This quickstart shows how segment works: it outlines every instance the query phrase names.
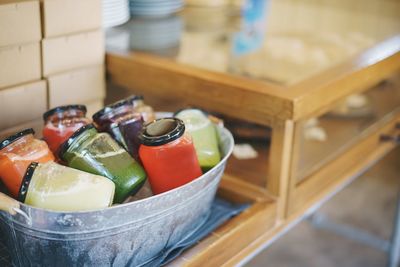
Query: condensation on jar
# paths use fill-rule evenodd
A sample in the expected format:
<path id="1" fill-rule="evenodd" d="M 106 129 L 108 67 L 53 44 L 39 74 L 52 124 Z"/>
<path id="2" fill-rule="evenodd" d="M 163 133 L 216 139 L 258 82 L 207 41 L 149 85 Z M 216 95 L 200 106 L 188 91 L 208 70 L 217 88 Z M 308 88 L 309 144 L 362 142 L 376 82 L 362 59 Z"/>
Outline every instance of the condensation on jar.
<path id="1" fill-rule="evenodd" d="M 142 132 L 140 139 L 142 144 L 139 149 L 140 158 L 147 173 L 154 194 L 162 193 L 181 186 L 190 182 L 202 175 L 202 173 L 191 137 L 185 133 L 185 127 L 183 121 L 176 118 L 166 118 L 156 120 L 146 125 Z"/>
<path id="2" fill-rule="evenodd" d="M 66 106 L 60 106 L 52 109 L 43 114 L 43 117 L 45 125 L 43 131 L 43 138 L 48 144 L 52 152 L 57 156 L 60 145 L 68 139 L 75 131 L 91 122 L 90 118 L 86 118 L 86 114 L 87 110 L 85 105 L 68 105 Z"/>
<path id="3" fill-rule="evenodd" d="M 111 205 L 113 200 L 115 187 L 114 183 L 107 178 L 60 165 L 56 163 L 52 162 L 41 164 L 34 162 L 27 169 L 20 188 L 18 196 L 18 200 L 24 203 L 35 207 L 58 211 L 86 211 L 106 208 Z"/>
<path id="4" fill-rule="evenodd" d="M 54 156 L 45 142 L 34 138 L 34 129 L 26 129 L 7 138 L 0 142 L 0 178 L 13 197 L 17 197 L 21 182 L 28 166 L 33 162 L 37 162 L 44 163 L 50 161 L 54 161 Z"/>

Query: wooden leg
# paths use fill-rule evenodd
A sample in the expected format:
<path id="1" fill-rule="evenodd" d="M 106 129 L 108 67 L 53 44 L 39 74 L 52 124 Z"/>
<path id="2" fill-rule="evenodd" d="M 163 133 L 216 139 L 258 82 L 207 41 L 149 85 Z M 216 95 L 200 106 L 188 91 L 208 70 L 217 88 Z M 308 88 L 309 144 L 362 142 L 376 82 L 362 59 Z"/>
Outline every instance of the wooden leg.
<path id="1" fill-rule="evenodd" d="M 278 220 L 282 220 L 286 217 L 287 202 L 289 186 L 289 178 L 292 156 L 294 129 L 294 122 L 289 120 L 274 124 L 273 126 L 270 155 L 270 167 L 267 179 L 267 190 L 275 196 L 278 197 Z"/>

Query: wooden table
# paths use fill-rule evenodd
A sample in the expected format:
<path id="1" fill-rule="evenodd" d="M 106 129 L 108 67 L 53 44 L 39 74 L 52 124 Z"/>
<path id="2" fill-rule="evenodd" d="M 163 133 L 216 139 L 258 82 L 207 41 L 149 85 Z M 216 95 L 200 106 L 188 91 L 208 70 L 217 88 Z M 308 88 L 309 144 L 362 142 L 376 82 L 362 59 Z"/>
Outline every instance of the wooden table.
<path id="1" fill-rule="evenodd" d="M 307 212 L 337 191 L 396 146 L 396 139 L 400 132 L 400 52 L 400 2 L 392 0 L 341 1 L 319 1 L 271 0 L 263 6 L 241 11 L 237 7 L 209 8 L 188 7 L 180 14 L 171 17 L 154 19 L 134 19 L 124 25 L 107 31 L 107 70 L 110 81 L 135 93 L 143 94 L 150 104 L 167 104 L 177 108 L 183 105 L 192 105 L 235 118 L 265 126 L 271 130 L 270 141 L 254 144 L 260 156 L 252 160 L 231 159 L 218 193 L 232 201 L 253 203 L 249 209 L 220 228 L 185 254 L 175 262 L 197 266 L 206 262 L 212 265 L 231 264 L 239 262 L 301 218 Z"/>

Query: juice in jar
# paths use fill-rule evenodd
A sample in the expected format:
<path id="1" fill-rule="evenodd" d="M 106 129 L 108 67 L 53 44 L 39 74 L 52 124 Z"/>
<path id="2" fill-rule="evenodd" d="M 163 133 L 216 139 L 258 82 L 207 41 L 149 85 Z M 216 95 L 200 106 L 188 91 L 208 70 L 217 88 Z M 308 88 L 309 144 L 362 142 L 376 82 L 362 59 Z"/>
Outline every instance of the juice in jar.
<path id="1" fill-rule="evenodd" d="M 45 123 L 43 130 L 43 138 L 47 143 L 52 152 L 57 156 L 60 145 L 64 142 L 77 130 L 83 126 L 88 124 L 92 121 L 85 117 L 87 111 L 86 106 L 82 105 L 68 105 L 54 108 L 50 110 L 43 114 L 43 118 Z"/>
<path id="2" fill-rule="evenodd" d="M 102 132 L 107 132 L 119 143 L 124 147 L 135 160 L 139 160 L 138 153 L 139 144 L 138 137 L 143 125 L 143 120 L 141 114 L 135 111 L 132 105 L 126 99 L 107 106 L 93 115 L 92 117 L 97 129 Z"/>
<path id="3" fill-rule="evenodd" d="M 130 156 L 126 150 L 122 147 L 107 133 L 98 133 L 91 123 L 81 128 L 76 132 L 64 143 L 60 149 L 60 158 L 67 162 L 68 166 L 84 171 L 106 177 L 115 183 L 115 188 L 114 203 L 121 203 L 131 195 L 135 194 L 143 185 L 146 180 L 146 173 L 140 164 Z"/>
<path id="4" fill-rule="evenodd" d="M 139 149 L 140 158 L 147 173 L 152 189 L 153 193 L 157 194 L 162 193 L 181 186 L 193 180 L 202 175 L 202 173 L 191 137 L 185 133 L 185 127 L 183 121 L 176 118 L 165 118 L 156 120 L 146 125 L 143 130 L 140 139 L 142 144 Z"/>
<path id="5" fill-rule="evenodd" d="M 57 211 L 85 211 L 105 208 L 111 205 L 113 199 L 115 187 L 114 183 L 107 178 L 60 165 L 56 163 L 52 162 L 41 164 L 34 162 L 28 167 L 21 186 L 18 197 L 20 201 L 32 206 Z"/>
<path id="6" fill-rule="evenodd" d="M 54 161 L 54 156 L 45 142 L 34 138 L 34 133 L 33 129 L 26 129 L 7 138 L 0 142 L 0 178 L 11 194 L 12 196 L 16 198 L 24 175 L 27 168 L 31 162 L 37 162 L 44 163 L 50 161 Z"/>
<path id="7" fill-rule="evenodd" d="M 192 137 L 198 159 L 201 167 L 203 171 L 207 171 L 219 163 L 221 159 L 218 143 L 217 133 L 215 127 L 211 121 L 204 112 L 198 109 L 187 109 L 179 111 L 179 112 L 174 116 L 184 121 L 186 129 Z"/>

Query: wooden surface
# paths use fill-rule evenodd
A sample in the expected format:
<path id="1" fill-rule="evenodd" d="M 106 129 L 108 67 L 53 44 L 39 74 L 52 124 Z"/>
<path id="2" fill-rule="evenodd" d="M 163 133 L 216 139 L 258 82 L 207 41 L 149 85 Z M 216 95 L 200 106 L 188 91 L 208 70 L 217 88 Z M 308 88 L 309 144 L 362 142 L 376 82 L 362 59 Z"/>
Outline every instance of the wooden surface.
<path id="1" fill-rule="evenodd" d="M 189 104 L 194 105 L 242 119 L 270 126 L 277 120 L 283 120 L 288 119 L 297 120 L 315 115 L 323 111 L 322 108 L 328 107 L 348 95 L 364 90 L 400 70 L 400 37 L 396 37 L 361 54 L 334 68 L 303 82 L 287 88 L 259 81 L 213 72 L 179 64 L 170 60 L 139 53 L 125 53 L 114 51 L 108 51 L 106 58 L 108 72 L 115 83 L 128 88 L 133 88 L 137 91 L 146 95 L 162 96 L 185 101 Z M 375 51 L 386 51 L 379 56 L 388 58 L 375 57 Z M 241 112 L 236 112 L 239 108 Z"/>
<path id="2" fill-rule="evenodd" d="M 132 88 L 146 97 L 161 96 L 170 100 L 184 101 L 188 104 L 201 107 L 205 109 L 229 115 L 233 117 L 269 126 L 279 118 L 291 117 L 293 108 L 291 101 L 285 97 L 279 86 L 251 80 L 239 77 L 233 77 L 179 64 L 166 59 L 140 53 L 125 53 L 108 51 L 106 56 L 107 70 L 113 82 L 127 88 Z"/>
<path id="3" fill-rule="evenodd" d="M 287 206 L 287 198 L 289 187 L 289 179 L 291 162 L 293 153 L 294 130 L 295 130 L 294 122 L 289 120 L 280 125 L 275 125 L 273 128 L 271 151 L 270 168 L 268 174 L 267 187 L 268 191 L 278 198 L 278 220 L 282 220 L 284 219 Z"/>

